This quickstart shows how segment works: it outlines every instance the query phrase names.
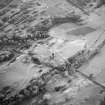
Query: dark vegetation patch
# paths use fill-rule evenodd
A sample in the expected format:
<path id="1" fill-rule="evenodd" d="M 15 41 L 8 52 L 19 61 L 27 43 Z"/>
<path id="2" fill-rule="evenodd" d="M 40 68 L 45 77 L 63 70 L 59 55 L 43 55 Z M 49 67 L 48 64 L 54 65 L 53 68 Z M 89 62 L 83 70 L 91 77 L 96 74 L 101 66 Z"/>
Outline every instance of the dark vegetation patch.
<path id="1" fill-rule="evenodd" d="M 100 103 L 100 105 L 105 105 L 105 96 L 104 98 Z"/>
<path id="2" fill-rule="evenodd" d="M 4 8 L 14 0 L 0 0 L 0 9 L 3 9 Z"/>
<path id="3" fill-rule="evenodd" d="M 83 28 L 78 28 L 74 30 L 72 30 L 66 34 L 71 35 L 75 35 L 76 36 L 83 35 L 83 36 L 93 32 L 96 30 L 90 27 L 81 27 Z"/>
<path id="4" fill-rule="evenodd" d="M 78 16 L 73 15 L 75 16 L 71 16 L 67 17 L 69 16 L 65 17 L 54 17 L 52 20 L 53 27 L 54 26 L 59 25 L 65 23 L 72 23 L 77 24 L 81 22 L 82 20 L 81 21 L 80 16 L 76 15 Z"/>
<path id="5" fill-rule="evenodd" d="M 5 62 L 11 60 L 14 56 L 14 54 L 13 53 L 8 51 L 9 52 L 4 52 L 0 54 L 0 63 Z"/>
<path id="6" fill-rule="evenodd" d="M 37 79 L 39 80 L 32 79 L 29 83 L 29 85 L 25 88 L 19 91 L 21 92 L 17 93 L 13 96 L 8 97 L 8 96 L 10 93 L 11 90 L 12 92 L 11 87 L 7 87 L 9 86 L 2 88 L 4 89 L 0 90 L 0 103 L 2 103 L 2 105 L 21 105 L 19 104 L 25 101 L 29 102 L 33 97 L 38 99 L 36 101 L 35 103 L 40 103 L 40 98 L 41 100 L 46 91 L 44 87 L 45 87 L 43 80 Z M 39 105 L 41 104 L 36 104 Z"/>

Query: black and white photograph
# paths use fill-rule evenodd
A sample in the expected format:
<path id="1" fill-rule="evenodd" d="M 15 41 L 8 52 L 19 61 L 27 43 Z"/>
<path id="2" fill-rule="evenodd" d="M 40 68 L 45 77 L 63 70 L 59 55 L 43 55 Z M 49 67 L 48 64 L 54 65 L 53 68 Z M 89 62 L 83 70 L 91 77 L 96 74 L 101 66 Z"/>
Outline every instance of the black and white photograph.
<path id="1" fill-rule="evenodd" d="M 105 105 L 105 0 L 0 0 L 0 105 Z"/>

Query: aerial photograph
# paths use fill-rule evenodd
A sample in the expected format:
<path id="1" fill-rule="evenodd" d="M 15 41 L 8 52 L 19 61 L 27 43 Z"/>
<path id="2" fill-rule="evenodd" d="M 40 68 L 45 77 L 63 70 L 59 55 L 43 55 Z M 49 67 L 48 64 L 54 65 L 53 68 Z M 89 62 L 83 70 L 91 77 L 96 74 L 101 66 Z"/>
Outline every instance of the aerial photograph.
<path id="1" fill-rule="evenodd" d="M 105 0 L 0 0 L 0 105 L 105 105 Z"/>

